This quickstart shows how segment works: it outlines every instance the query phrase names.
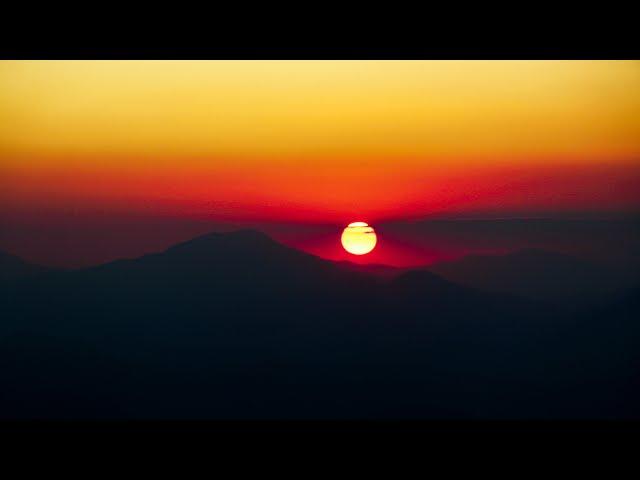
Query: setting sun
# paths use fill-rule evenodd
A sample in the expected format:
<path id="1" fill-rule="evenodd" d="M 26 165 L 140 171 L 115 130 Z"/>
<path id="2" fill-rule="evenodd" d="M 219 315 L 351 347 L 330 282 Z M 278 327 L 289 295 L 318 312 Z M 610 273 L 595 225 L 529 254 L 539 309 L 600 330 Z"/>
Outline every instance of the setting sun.
<path id="1" fill-rule="evenodd" d="M 344 230 L 341 237 L 341 242 L 345 250 L 350 253 L 356 255 L 363 255 L 369 253 L 375 248 L 377 241 L 377 237 L 373 228 L 364 222 L 352 222 Z"/>

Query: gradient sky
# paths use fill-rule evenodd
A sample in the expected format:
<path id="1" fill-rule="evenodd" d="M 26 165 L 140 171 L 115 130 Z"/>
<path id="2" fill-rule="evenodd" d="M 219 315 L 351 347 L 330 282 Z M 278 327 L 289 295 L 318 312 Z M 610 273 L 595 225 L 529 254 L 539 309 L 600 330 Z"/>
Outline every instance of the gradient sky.
<path id="1" fill-rule="evenodd" d="M 91 216 L 139 216 L 222 221 L 269 221 L 343 225 L 356 220 L 375 222 L 452 215 L 528 216 L 543 212 L 638 212 L 640 201 L 640 61 L 26 61 L 2 61 L 0 71 L 0 218 L 32 218 L 34 222 L 63 215 L 77 219 L 78 228 Z"/>

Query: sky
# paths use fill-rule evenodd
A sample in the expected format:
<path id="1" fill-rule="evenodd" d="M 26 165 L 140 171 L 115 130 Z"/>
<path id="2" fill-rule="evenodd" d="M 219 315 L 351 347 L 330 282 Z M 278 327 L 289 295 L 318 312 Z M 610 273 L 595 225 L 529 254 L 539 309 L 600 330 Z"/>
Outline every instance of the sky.
<path id="1" fill-rule="evenodd" d="M 167 222 L 195 225 L 210 222 L 264 222 L 311 227 L 365 221 L 371 224 L 424 218 L 487 217 L 636 213 L 640 208 L 640 61 L 0 61 L 0 218 L 8 233 L 0 234 L 0 246 L 15 248 L 32 232 L 65 224 L 66 231 L 111 228 L 108 236 L 125 235 L 132 224 Z M 130 241 L 144 244 L 143 235 Z"/>

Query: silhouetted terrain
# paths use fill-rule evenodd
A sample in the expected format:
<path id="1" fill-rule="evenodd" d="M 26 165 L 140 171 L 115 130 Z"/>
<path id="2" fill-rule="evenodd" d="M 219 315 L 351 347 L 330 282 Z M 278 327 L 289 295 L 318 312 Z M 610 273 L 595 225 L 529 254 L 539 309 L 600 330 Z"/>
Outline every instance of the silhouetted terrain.
<path id="1" fill-rule="evenodd" d="M 442 220 L 402 221 L 389 222 L 379 225 L 380 229 L 395 238 L 411 244 L 422 245 L 437 256 L 441 253 L 466 251 L 470 253 L 487 252 L 503 252 L 534 249 L 557 252 L 586 259 L 595 263 L 611 265 L 627 273 L 636 273 L 640 265 L 640 219 L 636 215 L 617 218 L 602 219 L 536 218 Z"/>
<path id="2" fill-rule="evenodd" d="M 16 256 L 0 251 L 0 284 L 11 282 L 47 272 L 51 270 L 51 269 L 29 263 Z"/>
<path id="3" fill-rule="evenodd" d="M 75 271 L 48 272 L 4 288 L 1 300 L 5 316 L 0 327 L 0 416 L 7 418 L 535 418 L 603 418 L 640 416 L 639 387 L 637 303 L 624 296 L 591 313 L 569 316 L 562 309 L 509 294 L 487 292 L 453 283 L 426 270 L 410 271 L 384 281 L 364 269 L 337 264 L 286 247 L 255 231 L 204 235 L 159 253 Z"/>
<path id="4" fill-rule="evenodd" d="M 409 268 L 397 267 L 378 264 L 358 264 L 345 261 L 338 262 L 334 262 L 336 266 L 340 267 L 347 271 L 363 273 L 372 275 L 382 279 L 391 279 L 395 278 L 409 270 Z"/>
<path id="5" fill-rule="evenodd" d="M 429 270 L 451 281 L 472 287 L 492 291 L 507 292 L 531 298 L 568 304 L 575 303 L 581 304 L 605 299 L 630 284 L 629 279 L 606 267 L 567 255 L 533 249 L 516 251 L 506 255 L 470 255 L 459 260 L 435 264 L 428 267 Z"/>

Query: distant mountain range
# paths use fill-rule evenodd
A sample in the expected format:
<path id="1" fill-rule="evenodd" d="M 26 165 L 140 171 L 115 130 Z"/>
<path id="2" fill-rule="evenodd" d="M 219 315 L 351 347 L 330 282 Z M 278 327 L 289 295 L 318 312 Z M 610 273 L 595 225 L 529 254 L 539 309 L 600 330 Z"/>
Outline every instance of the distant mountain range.
<path id="1" fill-rule="evenodd" d="M 442 262 L 429 266 L 429 270 L 453 282 L 488 291 L 507 292 L 529 298 L 563 303 L 572 302 L 581 303 L 605 299 L 633 283 L 607 267 L 563 254 L 535 249 L 526 249 L 503 255 L 470 255 L 456 261 Z"/>
<path id="2" fill-rule="evenodd" d="M 466 259 L 454 264 L 437 266 L 443 275 L 420 269 L 410 271 L 336 263 L 283 246 L 260 232 L 246 230 L 204 235 L 154 254 L 73 271 L 41 271 L 6 284 L 0 297 L 0 309 L 7 314 L 0 325 L 0 416 L 7 418 L 603 418 L 640 416 L 637 305 L 624 296 L 586 314 L 570 314 L 557 306 L 511 294 L 509 290 L 528 294 L 527 283 L 544 286 L 545 281 L 531 272 L 557 261 L 556 275 L 568 280 L 592 273 L 562 256 L 528 251 L 496 259 Z M 489 292 L 475 287 L 495 267 L 499 274 L 486 286 L 503 292 Z M 460 284 L 443 277 L 461 276 Z M 522 281 L 516 271 L 526 272 Z"/>
<path id="3" fill-rule="evenodd" d="M 422 246 L 429 251 L 443 252 L 470 251 L 515 251 L 525 249 L 535 249 L 572 255 L 600 264 L 608 265 L 628 271 L 637 271 L 640 266 L 640 217 L 635 215 L 618 218 L 601 219 L 595 218 L 518 218 L 427 220 L 387 222 L 379 225 L 380 229 L 393 238 L 411 245 Z"/>

